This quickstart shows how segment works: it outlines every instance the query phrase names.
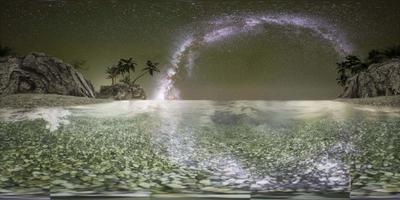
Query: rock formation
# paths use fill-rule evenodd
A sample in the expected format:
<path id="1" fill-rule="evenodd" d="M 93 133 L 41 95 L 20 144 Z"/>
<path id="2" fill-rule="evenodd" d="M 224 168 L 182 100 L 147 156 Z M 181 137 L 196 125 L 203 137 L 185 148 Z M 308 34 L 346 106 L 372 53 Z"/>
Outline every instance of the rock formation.
<path id="1" fill-rule="evenodd" d="M 4 95 L 20 93 L 31 93 L 54 94 L 89 97 L 94 98 L 95 96 L 95 92 L 91 83 L 83 77 L 83 75 L 76 70 L 70 65 L 56 58 L 48 56 L 43 53 L 31 53 L 22 57 L 6 57 L 0 58 L 0 95 Z"/>
<path id="2" fill-rule="evenodd" d="M 146 99 L 146 96 L 144 90 L 138 85 L 129 85 L 125 83 L 119 83 L 109 86 L 101 86 L 100 91 L 98 95 L 99 98 L 108 98 L 116 100 L 120 100 L 141 99 Z"/>
<path id="3" fill-rule="evenodd" d="M 360 98 L 382 96 L 387 96 L 400 95 L 400 59 L 393 59 L 387 61 L 383 63 L 373 64 L 369 66 L 367 70 L 353 76 L 348 79 L 343 92 L 340 97 L 345 98 Z"/>

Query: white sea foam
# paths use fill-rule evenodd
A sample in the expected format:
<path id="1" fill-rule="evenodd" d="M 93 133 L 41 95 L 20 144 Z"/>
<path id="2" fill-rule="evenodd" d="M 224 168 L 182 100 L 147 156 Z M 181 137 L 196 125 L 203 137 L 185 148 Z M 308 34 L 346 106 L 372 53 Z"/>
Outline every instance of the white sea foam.
<path id="1" fill-rule="evenodd" d="M 65 125 L 69 124 L 67 117 L 71 114 L 70 111 L 66 110 L 62 108 L 38 108 L 30 111 L 26 111 L 18 109 L 4 109 L 0 110 L 1 112 L 0 117 L 2 120 L 14 122 L 17 121 L 42 119 L 42 120 L 46 121 L 46 128 L 50 130 L 50 131 L 54 131 L 58 129 L 60 125 Z"/>

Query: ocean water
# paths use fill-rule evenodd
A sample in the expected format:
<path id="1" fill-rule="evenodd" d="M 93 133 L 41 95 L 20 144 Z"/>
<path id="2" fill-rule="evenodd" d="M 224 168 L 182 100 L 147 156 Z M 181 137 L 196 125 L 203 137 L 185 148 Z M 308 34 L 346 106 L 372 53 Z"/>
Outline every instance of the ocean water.
<path id="1" fill-rule="evenodd" d="M 210 198 L 225 197 L 245 198 L 252 196 L 272 194 L 291 196 L 300 196 L 304 194 L 318 194 L 322 198 L 341 198 L 349 194 L 355 195 L 394 194 L 400 192 L 400 110 L 395 108 L 362 106 L 333 101 L 145 101 L 117 101 L 110 103 L 70 107 L 40 108 L 31 110 L 1 109 L 0 124 L 0 194 L 50 194 L 54 197 L 97 195 L 117 195 L 146 198 L 150 197 L 161 198 L 176 195 L 197 197 L 206 195 Z"/>

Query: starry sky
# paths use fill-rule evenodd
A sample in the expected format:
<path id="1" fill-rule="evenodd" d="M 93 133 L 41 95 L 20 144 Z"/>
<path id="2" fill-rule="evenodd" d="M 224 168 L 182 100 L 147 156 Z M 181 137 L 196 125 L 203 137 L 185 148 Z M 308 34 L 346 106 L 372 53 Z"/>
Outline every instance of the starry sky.
<path id="1" fill-rule="evenodd" d="M 174 53 L 189 34 L 205 32 L 210 23 L 222 18 L 240 16 L 269 15 L 302 16 L 330 26 L 348 47 L 349 52 L 362 57 L 370 50 L 382 48 L 400 43 L 400 1 L 395 0 L 257 0 L 80 0 L 0 0 L 0 44 L 12 47 L 18 54 L 25 54 L 32 51 L 43 52 L 62 59 L 67 62 L 82 59 L 86 61 L 85 68 L 81 72 L 99 89 L 101 85 L 111 84 L 104 74 L 105 68 L 117 62 L 120 58 L 133 57 L 141 69 L 147 59 L 160 63 L 162 74 L 144 78 L 140 82 L 149 97 L 156 93 L 162 76 L 170 69 Z M 192 59 L 191 70 L 179 70 L 174 78 L 174 86 L 179 90 L 181 99 L 213 99 L 217 100 L 240 99 L 260 99 L 277 100 L 300 99 L 331 99 L 337 97 L 341 90 L 336 84 L 335 63 L 340 60 L 342 55 L 330 43 L 306 28 L 283 25 L 266 24 L 252 31 L 219 40 L 195 49 L 195 55 Z"/>

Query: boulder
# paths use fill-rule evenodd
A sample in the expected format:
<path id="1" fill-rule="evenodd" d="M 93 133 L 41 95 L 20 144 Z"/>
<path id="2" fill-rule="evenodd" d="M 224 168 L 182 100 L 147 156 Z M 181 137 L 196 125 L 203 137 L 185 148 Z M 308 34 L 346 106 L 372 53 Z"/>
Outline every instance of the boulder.
<path id="1" fill-rule="evenodd" d="M 119 83 L 109 86 L 101 86 L 100 91 L 98 95 L 99 98 L 105 98 L 117 100 L 122 100 L 141 99 L 146 99 L 146 97 L 145 93 L 143 89 L 140 85 L 131 85 L 124 83 Z"/>
<path id="2" fill-rule="evenodd" d="M 363 98 L 368 97 L 387 96 L 400 95 L 400 59 L 393 59 L 383 63 L 373 64 L 369 66 L 367 70 L 353 76 L 348 79 L 343 92 L 339 97 L 346 98 Z"/>
<path id="3" fill-rule="evenodd" d="M 29 53 L 28 55 L 21 57 L 4 57 L 0 59 L 0 94 L 5 95 L 21 93 L 30 93 L 53 94 L 76 96 L 88 97 L 95 98 L 95 91 L 93 86 L 89 81 L 84 78 L 82 74 L 69 64 L 65 63 L 61 60 L 47 55 L 43 53 Z"/>

